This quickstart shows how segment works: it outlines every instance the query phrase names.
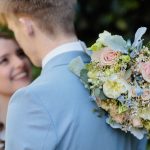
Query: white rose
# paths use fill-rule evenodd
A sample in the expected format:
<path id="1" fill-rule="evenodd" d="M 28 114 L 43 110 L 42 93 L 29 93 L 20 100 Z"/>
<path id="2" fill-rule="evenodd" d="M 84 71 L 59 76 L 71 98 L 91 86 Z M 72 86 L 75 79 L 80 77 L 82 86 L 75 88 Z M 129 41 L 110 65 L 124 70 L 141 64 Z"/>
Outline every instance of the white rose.
<path id="1" fill-rule="evenodd" d="M 109 98 L 117 99 L 121 94 L 126 92 L 130 89 L 129 85 L 124 79 L 117 76 L 118 75 L 114 75 L 112 76 L 107 80 L 106 81 L 103 85 L 103 91 L 105 95 Z"/>

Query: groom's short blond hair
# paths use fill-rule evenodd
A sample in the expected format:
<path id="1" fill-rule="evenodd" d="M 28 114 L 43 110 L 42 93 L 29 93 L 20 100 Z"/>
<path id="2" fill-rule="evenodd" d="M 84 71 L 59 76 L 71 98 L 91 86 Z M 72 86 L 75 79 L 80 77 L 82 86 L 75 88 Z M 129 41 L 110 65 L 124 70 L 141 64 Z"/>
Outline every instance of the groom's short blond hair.
<path id="1" fill-rule="evenodd" d="M 56 27 L 60 27 L 66 32 L 73 32 L 74 28 L 73 23 L 74 21 L 75 11 L 74 7 L 75 9 L 76 0 L 0 0 L 0 13 L 8 14 L 13 14 L 17 16 L 21 15 L 25 15 L 30 16 L 33 20 L 37 22 L 37 25 L 39 25 L 40 29 L 43 29 L 48 32 L 49 31 L 53 30 Z"/>

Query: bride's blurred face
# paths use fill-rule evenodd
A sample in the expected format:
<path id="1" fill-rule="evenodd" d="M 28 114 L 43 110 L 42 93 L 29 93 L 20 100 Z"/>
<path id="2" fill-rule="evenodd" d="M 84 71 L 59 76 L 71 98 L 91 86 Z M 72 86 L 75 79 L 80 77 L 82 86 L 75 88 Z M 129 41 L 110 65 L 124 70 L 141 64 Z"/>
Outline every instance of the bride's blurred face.
<path id="1" fill-rule="evenodd" d="M 15 41 L 11 39 L 6 39 L 0 38 L 0 95 L 10 95 L 10 96 L 18 89 L 27 85 L 31 82 L 31 64 L 28 59 Z"/>

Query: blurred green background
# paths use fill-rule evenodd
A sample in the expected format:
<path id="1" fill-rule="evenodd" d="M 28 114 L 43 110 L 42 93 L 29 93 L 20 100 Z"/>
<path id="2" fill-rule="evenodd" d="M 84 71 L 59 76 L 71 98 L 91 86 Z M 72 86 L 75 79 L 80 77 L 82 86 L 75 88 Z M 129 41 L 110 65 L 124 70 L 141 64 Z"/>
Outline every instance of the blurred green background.
<path id="1" fill-rule="evenodd" d="M 78 4 L 76 8 L 77 13 L 75 23 L 76 32 L 79 39 L 85 41 L 85 42 L 89 47 L 97 38 L 99 33 L 104 31 L 105 29 L 113 34 L 118 34 L 123 35 L 126 39 L 131 38 L 129 39 L 133 40 L 135 31 L 140 27 L 143 26 L 147 27 L 148 29 L 146 33 L 143 38 L 144 38 L 146 42 L 150 41 L 150 8 L 149 1 L 147 0 L 78 0 Z M 33 67 L 33 75 L 35 79 L 40 73 L 40 69 L 35 67 Z M 149 150 L 150 150 L 150 143 L 148 149 Z"/>

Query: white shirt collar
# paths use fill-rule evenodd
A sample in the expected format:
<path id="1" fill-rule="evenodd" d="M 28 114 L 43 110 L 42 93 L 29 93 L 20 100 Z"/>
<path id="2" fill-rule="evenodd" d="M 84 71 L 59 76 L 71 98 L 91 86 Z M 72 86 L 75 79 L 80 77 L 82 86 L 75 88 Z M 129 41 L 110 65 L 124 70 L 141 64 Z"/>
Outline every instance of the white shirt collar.
<path id="1" fill-rule="evenodd" d="M 75 41 L 77 42 L 72 42 L 66 43 L 62 45 L 57 47 L 51 51 L 43 58 L 42 63 L 42 69 L 47 63 L 47 62 L 56 56 L 66 52 L 77 51 L 84 51 L 85 45 L 84 43 L 80 41 Z"/>

